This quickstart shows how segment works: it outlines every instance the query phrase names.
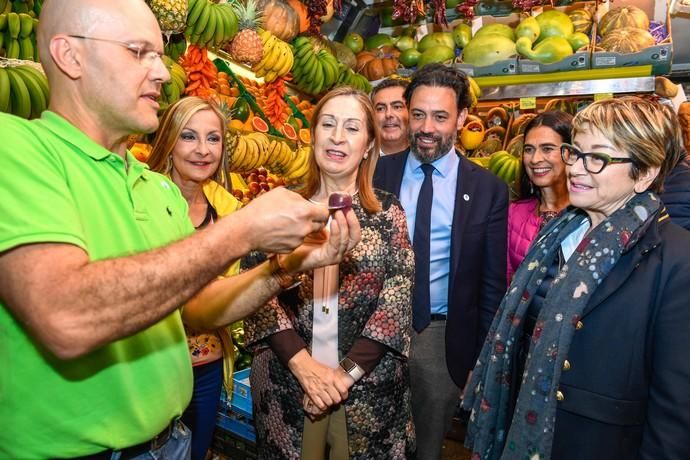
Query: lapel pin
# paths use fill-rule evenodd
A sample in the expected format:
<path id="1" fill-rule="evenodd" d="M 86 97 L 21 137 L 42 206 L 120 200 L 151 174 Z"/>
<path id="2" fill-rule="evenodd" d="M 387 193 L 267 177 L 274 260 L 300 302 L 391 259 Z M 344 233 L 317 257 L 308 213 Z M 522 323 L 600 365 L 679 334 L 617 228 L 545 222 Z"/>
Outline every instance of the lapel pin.
<path id="1" fill-rule="evenodd" d="M 464 193 L 463 198 L 465 201 L 469 201 L 470 198 L 468 194 L 465 194 Z"/>

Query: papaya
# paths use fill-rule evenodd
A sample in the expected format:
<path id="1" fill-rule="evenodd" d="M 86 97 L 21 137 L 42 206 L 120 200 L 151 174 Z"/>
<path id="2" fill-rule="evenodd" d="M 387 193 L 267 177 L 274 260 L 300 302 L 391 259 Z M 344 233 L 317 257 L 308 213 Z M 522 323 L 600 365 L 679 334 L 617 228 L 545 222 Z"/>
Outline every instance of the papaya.
<path id="1" fill-rule="evenodd" d="M 561 60 L 573 54 L 573 50 L 569 42 L 565 38 L 553 36 L 537 43 L 533 48 L 528 38 L 524 37 L 518 39 L 516 43 L 516 48 L 519 54 L 529 59 L 545 64 L 550 64 Z"/>
<path id="2" fill-rule="evenodd" d="M 576 32 L 566 38 L 568 41 L 574 53 L 575 52 L 585 46 L 589 45 L 589 37 L 585 34 L 580 32 Z"/>
<path id="3" fill-rule="evenodd" d="M 538 22 L 535 17 L 530 16 L 522 20 L 518 25 L 515 30 L 515 35 L 517 39 L 524 37 L 530 39 L 530 42 L 533 43 L 538 39 L 541 33 L 541 29 Z"/>
<path id="4" fill-rule="evenodd" d="M 452 33 L 455 44 L 458 48 L 464 48 L 470 41 L 472 37 L 472 30 L 470 26 L 464 23 L 460 23 L 453 29 Z"/>
<path id="5" fill-rule="evenodd" d="M 455 48 L 455 42 L 452 33 L 448 32 L 433 32 L 424 36 L 419 42 L 416 48 L 422 53 L 431 48 L 438 46 L 444 46 L 453 49 Z"/>
<path id="6" fill-rule="evenodd" d="M 393 46 L 393 42 L 391 37 L 386 34 L 379 33 L 369 37 L 365 39 L 365 50 L 371 50 L 376 49 L 386 45 Z"/>
<path id="7" fill-rule="evenodd" d="M 540 34 L 538 42 L 554 36 L 565 38 L 573 34 L 574 28 L 572 21 L 568 15 L 558 10 L 547 10 L 536 16 L 536 19 L 540 27 Z"/>
<path id="8" fill-rule="evenodd" d="M 515 33 L 513 29 L 509 26 L 504 24 L 497 23 L 491 23 L 483 26 L 475 33 L 474 38 L 481 37 L 489 35 L 500 35 L 511 40 L 511 41 L 515 41 Z"/>
<path id="9" fill-rule="evenodd" d="M 491 65 L 498 61 L 512 57 L 516 55 L 516 48 L 515 44 L 511 39 L 501 35 L 491 34 L 480 36 L 475 36 L 464 49 L 462 55 L 463 62 L 476 66 L 486 66 Z"/>
<path id="10" fill-rule="evenodd" d="M 422 53 L 418 60 L 417 64 L 417 68 L 420 69 L 428 64 L 435 63 L 442 63 L 453 60 L 455 57 L 455 53 L 454 49 L 446 46 L 439 45 L 428 49 Z"/>
<path id="11" fill-rule="evenodd" d="M 421 56 L 421 54 L 417 49 L 412 48 L 402 51 L 399 57 L 399 61 L 404 67 L 409 68 L 417 65 Z"/>

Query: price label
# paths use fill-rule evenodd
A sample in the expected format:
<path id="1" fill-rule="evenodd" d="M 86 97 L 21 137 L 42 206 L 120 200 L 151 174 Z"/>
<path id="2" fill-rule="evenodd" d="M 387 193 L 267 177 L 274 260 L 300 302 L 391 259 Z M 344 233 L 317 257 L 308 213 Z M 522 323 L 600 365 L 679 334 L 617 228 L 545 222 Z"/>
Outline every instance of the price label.
<path id="1" fill-rule="evenodd" d="M 524 98 L 520 98 L 520 109 L 523 110 L 536 109 L 536 97 L 528 97 Z"/>
<path id="2" fill-rule="evenodd" d="M 613 94 L 611 93 L 598 93 L 594 94 L 594 101 L 597 101 L 611 99 L 613 98 Z"/>

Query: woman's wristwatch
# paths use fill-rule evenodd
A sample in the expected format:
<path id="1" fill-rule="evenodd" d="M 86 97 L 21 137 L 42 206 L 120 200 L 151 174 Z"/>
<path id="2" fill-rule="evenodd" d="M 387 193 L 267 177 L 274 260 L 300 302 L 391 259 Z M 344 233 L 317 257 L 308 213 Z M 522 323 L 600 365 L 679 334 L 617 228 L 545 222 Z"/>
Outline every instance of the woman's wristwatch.
<path id="1" fill-rule="evenodd" d="M 352 377 L 355 382 L 359 381 L 365 374 L 365 371 L 355 362 L 348 357 L 344 357 L 340 362 L 340 366 L 346 373 Z"/>

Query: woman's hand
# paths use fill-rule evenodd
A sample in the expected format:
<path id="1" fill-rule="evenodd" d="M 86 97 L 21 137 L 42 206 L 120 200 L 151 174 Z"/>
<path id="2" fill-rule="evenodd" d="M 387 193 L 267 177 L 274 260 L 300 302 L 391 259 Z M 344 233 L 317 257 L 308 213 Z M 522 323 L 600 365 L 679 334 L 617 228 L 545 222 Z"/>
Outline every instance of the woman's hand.
<path id="1" fill-rule="evenodd" d="M 345 254 L 353 248 L 361 240 L 361 229 L 355 213 L 350 210 L 345 213 L 338 211 L 334 213 L 330 226 L 330 235 L 323 231 L 307 237 L 304 243 L 287 256 L 281 256 L 280 265 L 290 273 L 296 273 L 310 270 L 314 268 L 336 264 L 342 260 Z"/>
<path id="2" fill-rule="evenodd" d="M 325 411 L 328 407 L 338 404 L 347 398 L 349 390 L 353 383 L 352 379 L 348 376 L 339 368 L 333 369 L 319 363 L 311 357 L 304 348 L 290 359 L 288 366 L 299 382 L 306 395 L 320 411 Z M 311 408 L 308 412 L 318 413 Z"/>

